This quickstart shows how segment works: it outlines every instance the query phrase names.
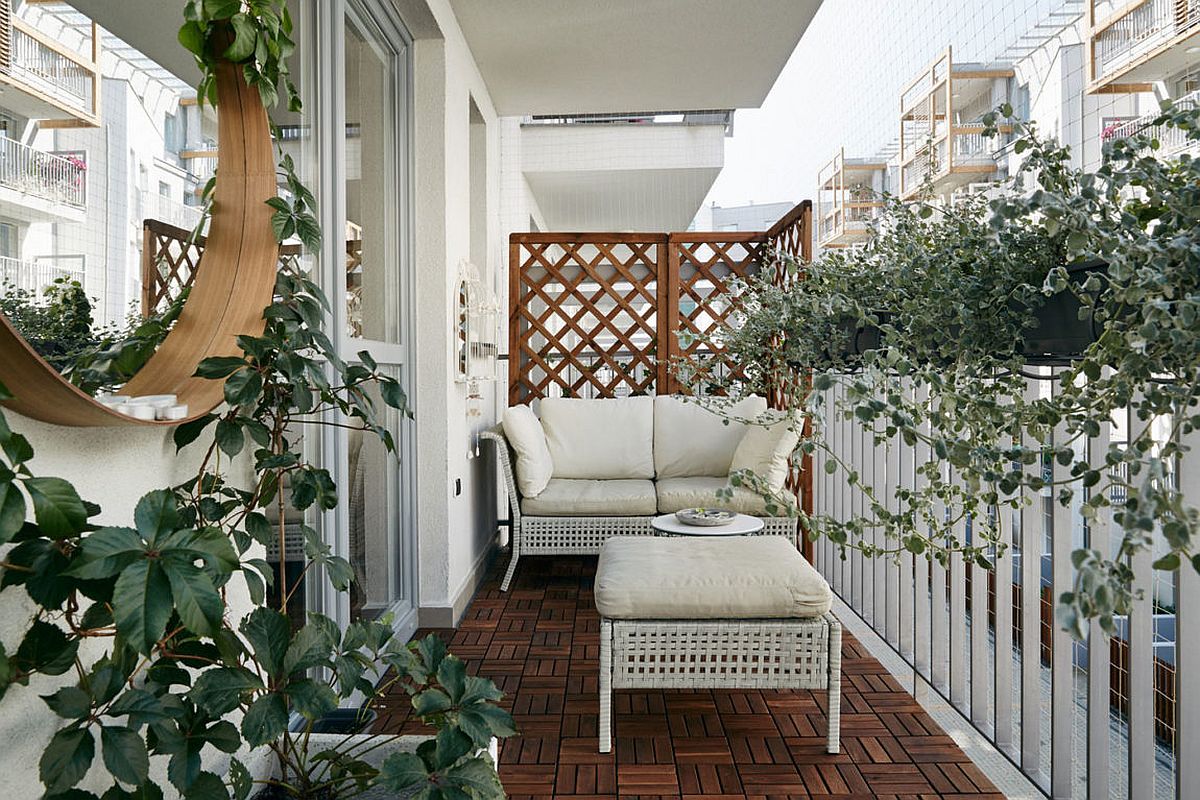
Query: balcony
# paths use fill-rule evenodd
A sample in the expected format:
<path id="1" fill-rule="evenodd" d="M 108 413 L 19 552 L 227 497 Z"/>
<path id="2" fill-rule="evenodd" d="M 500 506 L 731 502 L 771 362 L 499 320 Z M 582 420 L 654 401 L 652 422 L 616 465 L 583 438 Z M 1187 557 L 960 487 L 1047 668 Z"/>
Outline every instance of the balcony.
<path id="1" fill-rule="evenodd" d="M 28 261 L 7 257 L 0 257 L 0 294 L 12 289 L 20 289 L 40 296 L 42 290 L 58 279 L 63 278 L 84 283 L 85 275 L 82 257 L 54 257 L 40 258 L 34 261 Z"/>
<path id="2" fill-rule="evenodd" d="M 10 139 L 0 138 L 0 205 L 4 210 L 5 215 L 32 222 L 61 220 L 82 221 L 87 203 L 87 164 L 77 154 L 59 154 L 40 150 Z"/>
<path id="3" fill-rule="evenodd" d="M 820 172 L 818 181 L 817 244 L 823 248 L 839 248 L 862 242 L 870 237 L 873 223 L 878 217 L 883 205 L 882 196 L 886 164 L 865 159 L 846 159 L 842 150 Z"/>
<path id="4" fill-rule="evenodd" d="M 1196 141 L 1183 134 L 1179 128 L 1153 124 L 1160 114 L 1156 112 L 1138 117 L 1114 121 L 1103 129 L 1101 138 L 1105 141 L 1141 134 L 1157 140 L 1160 146 L 1159 152 L 1165 155 L 1174 155 L 1196 145 Z M 1180 110 L 1194 109 L 1200 106 L 1200 90 L 1196 90 L 1173 101 L 1176 108 Z"/>
<path id="5" fill-rule="evenodd" d="M 203 212 L 200 206 L 187 205 L 163 195 L 146 190 L 141 190 L 141 215 L 144 220 L 155 220 L 191 232 L 201 220 Z M 138 220 L 139 227 L 142 220 Z"/>
<path id="6" fill-rule="evenodd" d="M 4 0 L 0 16 L 0 85 L 10 90 L 4 94 L 4 106 L 25 117 L 41 121 L 41 127 L 94 127 L 100 125 L 100 33 L 94 23 L 91 28 L 91 53 L 87 57 L 73 51 L 18 17 L 10 16 L 8 0 Z"/>
<path id="7" fill-rule="evenodd" d="M 1152 83 L 1178 73 L 1195 63 L 1196 46 L 1200 44 L 1200 0 L 1146 0 L 1124 4 L 1115 3 L 1110 0 L 1092 0 L 1090 11 L 1089 66 L 1089 92 L 1116 92 L 1149 91 Z"/>
<path id="8" fill-rule="evenodd" d="M 984 137 L 981 116 L 1009 100 L 1007 83 L 1015 75 L 1010 67 L 953 63 L 952 50 L 948 49 L 907 86 L 900 98 L 900 196 L 907 200 L 925 191 L 936 196 L 944 196 L 967 184 L 989 180 L 999 172 L 996 157 L 1002 149 L 1009 126 L 1000 126 L 1000 136 Z"/>

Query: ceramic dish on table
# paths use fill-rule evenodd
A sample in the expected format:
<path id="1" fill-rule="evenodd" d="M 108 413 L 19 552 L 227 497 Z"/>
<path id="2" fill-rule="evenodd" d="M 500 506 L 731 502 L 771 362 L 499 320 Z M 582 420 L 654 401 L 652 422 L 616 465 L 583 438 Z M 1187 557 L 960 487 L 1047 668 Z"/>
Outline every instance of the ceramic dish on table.
<path id="1" fill-rule="evenodd" d="M 699 508 L 690 508 L 678 511 L 675 515 L 679 522 L 688 525 L 699 527 L 716 527 L 730 524 L 737 516 L 734 512 L 721 509 Z"/>

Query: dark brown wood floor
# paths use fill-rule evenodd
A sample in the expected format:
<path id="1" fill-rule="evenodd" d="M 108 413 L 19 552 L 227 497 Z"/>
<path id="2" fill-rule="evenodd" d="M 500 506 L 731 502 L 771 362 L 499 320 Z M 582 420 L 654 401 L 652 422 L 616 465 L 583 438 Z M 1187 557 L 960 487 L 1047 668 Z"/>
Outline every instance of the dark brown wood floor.
<path id="1" fill-rule="evenodd" d="M 498 589 L 505 553 L 456 630 L 438 631 L 474 673 L 490 677 L 501 689 L 523 735 L 503 744 L 500 773 L 510 798 L 741 797 L 965 798 L 999 800 L 1003 797 L 901 686 L 850 635 L 843 639 L 842 754 L 825 754 L 825 693 L 800 691 L 619 691 L 614 698 L 614 748 L 611 754 L 598 754 L 598 619 L 591 596 L 595 557 L 523 558 L 510 593 Z M 385 701 L 375 730 L 406 733 L 420 730 L 408 717 L 409 699 L 402 693 Z"/>

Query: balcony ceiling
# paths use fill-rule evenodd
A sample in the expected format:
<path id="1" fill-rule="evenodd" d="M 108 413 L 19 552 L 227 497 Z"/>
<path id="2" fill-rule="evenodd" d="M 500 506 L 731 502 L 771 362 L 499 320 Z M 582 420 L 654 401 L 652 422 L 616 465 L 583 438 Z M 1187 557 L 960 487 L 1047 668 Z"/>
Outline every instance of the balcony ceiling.
<path id="1" fill-rule="evenodd" d="M 755 0 L 749 3 L 726 0 L 605 0 L 601 2 L 564 2 L 560 0 L 450 0 L 497 109 L 502 115 L 741 108 L 759 107 L 819 7 L 821 0 Z"/>

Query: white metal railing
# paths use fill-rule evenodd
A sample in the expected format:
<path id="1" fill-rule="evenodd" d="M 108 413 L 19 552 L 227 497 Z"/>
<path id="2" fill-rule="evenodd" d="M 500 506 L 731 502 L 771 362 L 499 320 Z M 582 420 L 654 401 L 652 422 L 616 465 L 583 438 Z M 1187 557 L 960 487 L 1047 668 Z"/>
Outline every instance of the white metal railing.
<path id="1" fill-rule="evenodd" d="M 14 20 L 11 29 L 11 58 L 8 68 L 9 73 L 59 100 L 88 113 L 94 112 L 95 71 L 69 56 L 50 47 L 42 41 L 20 20 Z"/>
<path id="2" fill-rule="evenodd" d="M 0 295 L 14 288 L 25 290 L 40 297 L 43 289 L 61 277 L 78 281 L 82 284 L 86 275 L 82 257 L 47 258 L 34 261 L 28 261 L 7 257 L 0 257 Z"/>
<path id="3" fill-rule="evenodd" d="M 11 139 L 0 137 L 0 186 L 56 203 L 61 203 L 79 208 L 86 207 L 86 162 L 75 156 L 64 156 L 36 149 Z"/>
<path id="4" fill-rule="evenodd" d="M 1106 141 L 1113 139 L 1127 137 L 1137 134 L 1143 134 L 1158 140 L 1161 154 L 1173 154 L 1198 143 L 1196 139 L 1190 139 L 1182 129 L 1161 125 L 1152 124 L 1161 114 L 1157 112 L 1140 117 L 1129 119 L 1106 128 L 1102 132 L 1102 138 Z M 1200 90 L 1195 90 L 1173 101 L 1175 108 L 1182 110 L 1195 108 L 1200 105 Z"/>
<path id="5" fill-rule="evenodd" d="M 189 231 L 193 230 L 200 220 L 202 215 L 202 209 L 197 206 L 190 206 L 162 195 L 144 189 L 141 193 L 142 203 L 142 217 L 149 219 L 155 219 Z M 143 222 L 138 219 L 137 223 L 139 230 Z"/>
<path id="6" fill-rule="evenodd" d="M 954 556 L 944 565 L 921 556 L 868 559 L 853 549 L 844 556 L 827 538 L 815 544 L 815 563 L 837 594 L 911 666 L 923 683 L 942 695 L 1050 798 L 1200 798 L 1200 578 L 1188 564 L 1173 574 L 1153 571 L 1154 554 L 1140 553 L 1132 565 L 1143 593 L 1110 641 L 1093 622 L 1086 642 L 1075 643 L 1053 620 L 1054 599 L 1073 586 L 1072 550 L 1083 545 L 1104 549 L 1119 536 L 1110 516 L 1084 525 L 1079 510 L 1083 498 L 1066 508 L 1043 492 L 1030 493 L 1020 511 L 1005 509 L 997 525 L 1007 548 L 994 556 L 991 570 Z M 816 421 L 832 454 L 857 473 L 862 483 L 898 513 L 897 489 L 920 492 L 926 479 L 917 469 L 935 459 L 926 443 L 906 447 L 899 438 L 879 443 L 856 422 L 832 411 L 846 396 L 837 384 L 822 394 L 823 410 Z M 850 485 L 843 472 L 825 473 L 826 455 L 818 449 L 812 469 L 814 512 L 845 521 L 868 511 L 862 491 Z M 1081 446 L 1101 470 L 1110 442 L 1119 446 L 1152 424 L 1127 414 Z M 1175 478 L 1185 493 L 1200 497 L 1200 434 L 1191 434 L 1189 455 L 1177 466 Z M 1032 467 L 1055 481 L 1066 480 L 1068 468 L 1049 463 Z M 1059 390 L 1057 381 L 1029 381 L 1029 398 Z M 970 539 L 970 520 L 956 532 L 960 541 Z M 883 546 L 882 535 L 867 529 L 866 540 Z"/>
<path id="7" fill-rule="evenodd" d="M 1169 42 L 1179 35 L 1200 25 L 1200 0 L 1148 0 L 1144 3 L 1130 10 L 1114 22 L 1096 33 L 1093 42 L 1096 80 L 1104 79 L 1139 57 Z"/>

